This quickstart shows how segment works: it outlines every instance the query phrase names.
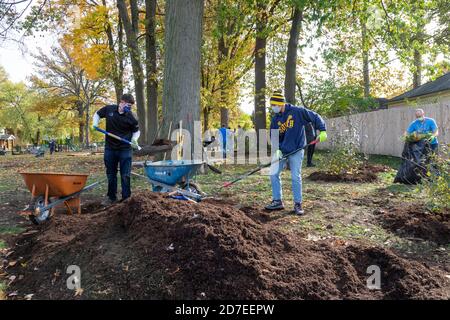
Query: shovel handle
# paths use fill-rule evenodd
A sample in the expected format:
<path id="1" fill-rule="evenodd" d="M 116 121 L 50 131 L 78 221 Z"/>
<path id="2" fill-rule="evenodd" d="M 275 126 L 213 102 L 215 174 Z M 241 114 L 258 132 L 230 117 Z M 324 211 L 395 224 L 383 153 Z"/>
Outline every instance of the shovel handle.
<path id="1" fill-rule="evenodd" d="M 143 149 L 139 146 L 139 145 L 129 141 L 114 134 L 106 131 L 102 129 L 95 126 L 94 129 L 102 133 L 115 139 L 123 142 L 135 147 L 139 150 Z"/>

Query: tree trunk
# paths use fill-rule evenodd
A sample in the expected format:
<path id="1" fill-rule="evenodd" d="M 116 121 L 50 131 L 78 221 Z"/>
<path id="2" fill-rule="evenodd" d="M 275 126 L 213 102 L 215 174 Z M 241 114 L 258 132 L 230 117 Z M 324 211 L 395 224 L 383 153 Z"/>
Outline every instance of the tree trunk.
<path id="1" fill-rule="evenodd" d="M 361 21 L 361 34 L 362 38 L 361 38 L 363 65 L 363 75 L 364 93 L 364 97 L 367 98 L 370 96 L 370 80 L 369 59 L 369 54 L 367 44 L 367 28 L 366 23 L 362 18 Z"/>
<path id="2" fill-rule="evenodd" d="M 255 51 L 255 127 L 258 137 L 259 137 L 258 130 L 262 129 L 266 129 L 266 108 L 265 104 L 266 84 L 266 57 L 267 35 L 266 29 L 268 21 L 268 15 L 265 1 L 259 1 L 256 2 L 257 10 L 256 32 Z M 258 149 L 259 147 L 259 138 L 258 139 Z"/>
<path id="3" fill-rule="evenodd" d="M 413 60 L 413 87 L 416 88 L 422 85 L 422 51 L 424 47 L 424 39 L 425 35 L 424 31 L 425 27 L 425 1 L 421 0 L 422 1 L 413 1 L 411 2 L 414 14 L 418 16 L 415 17 L 416 23 L 416 32 L 413 36 L 411 40 L 412 40 L 410 46 L 414 47 Z"/>
<path id="4" fill-rule="evenodd" d="M 300 8 L 295 8 L 290 32 L 285 69 L 285 95 L 286 101 L 294 105 L 296 101 L 295 97 L 296 87 L 296 74 L 297 58 L 298 40 L 301 28 L 303 17 L 303 12 Z"/>
<path id="5" fill-rule="evenodd" d="M 89 131 L 90 127 L 89 125 L 90 121 L 90 104 L 88 101 L 86 104 L 85 112 L 85 116 L 86 122 L 84 122 L 88 125 L 85 125 L 85 146 L 88 147 L 89 147 L 90 143 Z"/>
<path id="6" fill-rule="evenodd" d="M 255 122 L 256 130 L 262 129 L 266 129 L 266 109 L 265 102 L 266 80 L 266 47 L 267 41 L 266 37 L 257 36 L 256 41 L 255 52 L 256 50 L 255 57 Z"/>
<path id="7" fill-rule="evenodd" d="M 38 129 L 36 133 L 36 136 L 35 141 L 32 141 L 33 144 L 37 146 L 38 144 L 39 146 L 40 136 L 40 129 Z"/>
<path id="8" fill-rule="evenodd" d="M 229 118 L 229 113 L 227 108 L 228 106 L 228 91 L 226 87 L 225 83 L 229 75 L 222 71 L 220 78 L 220 89 L 221 87 L 220 96 L 220 101 L 221 105 L 220 114 L 221 115 L 220 122 L 221 126 L 224 125 L 228 128 Z M 221 65 L 224 61 L 228 59 L 229 48 L 225 44 L 224 36 L 222 35 L 220 39 L 218 44 L 219 52 L 219 65 Z"/>
<path id="9" fill-rule="evenodd" d="M 229 110 L 226 108 L 222 107 L 220 110 L 221 118 L 221 126 L 224 125 L 228 128 L 229 124 Z"/>
<path id="10" fill-rule="evenodd" d="M 173 129 L 178 127 L 179 121 L 182 121 L 183 128 L 189 131 L 193 136 L 194 130 L 194 121 L 200 121 L 201 53 L 202 30 L 204 2 L 203 0 L 174 0 L 166 2 L 165 39 L 165 57 L 163 103 L 163 124 L 162 131 L 164 136 L 169 135 L 169 128 L 171 124 Z M 191 154 L 193 150 L 191 147 Z"/>
<path id="11" fill-rule="evenodd" d="M 414 52 L 414 64 L 413 83 L 413 87 L 416 88 L 420 86 L 421 86 L 422 78 L 422 55 L 419 50 L 415 49 Z"/>
<path id="12" fill-rule="evenodd" d="M 79 121 L 79 143 L 82 144 L 83 144 L 84 140 L 84 130 L 85 124 L 84 113 L 83 104 L 81 101 L 77 101 L 76 104 L 77 104 L 77 108 Z"/>
<path id="13" fill-rule="evenodd" d="M 130 0 L 132 21 L 129 17 L 127 7 L 124 0 L 117 0 L 117 6 L 119 11 L 119 15 L 125 31 L 127 44 L 129 48 L 133 75 L 134 80 L 138 120 L 141 133 L 139 140 L 140 144 L 147 144 L 146 125 L 146 113 L 145 106 L 144 83 L 144 74 L 140 58 L 140 51 L 137 40 L 138 24 L 138 11 L 137 0 Z"/>
<path id="14" fill-rule="evenodd" d="M 123 24 L 119 17 L 118 26 L 118 55 L 117 53 L 119 63 L 118 70 L 118 76 L 121 82 L 122 86 L 122 95 L 123 93 L 123 88 L 124 68 L 125 68 L 124 63 L 125 55 L 124 51 L 123 38 Z M 118 103 L 120 102 L 119 100 Z"/>
<path id="15" fill-rule="evenodd" d="M 203 122 L 204 120 L 203 128 L 203 132 L 207 131 L 209 128 L 209 107 L 205 107 L 203 110 Z"/>
<path id="16" fill-rule="evenodd" d="M 119 59 L 122 59 L 118 55 L 115 47 L 115 43 L 111 26 L 109 22 L 109 17 L 106 13 L 106 18 L 108 22 L 106 25 L 105 30 L 108 40 L 108 44 L 109 50 L 113 57 L 113 62 L 111 67 L 112 73 L 111 77 L 113 82 L 116 98 L 117 105 L 118 104 L 123 93 L 123 73 L 120 72 L 120 64 Z M 106 0 L 102 0 L 102 4 L 107 7 Z M 120 30 L 118 33 L 122 32 Z"/>
<path id="17" fill-rule="evenodd" d="M 158 109 L 157 100 L 158 96 L 157 87 L 158 86 L 157 79 L 156 47 L 155 28 L 155 21 L 157 0 L 146 0 L 146 72 L 147 80 L 146 84 L 147 94 L 147 128 L 148 142 L 151 143 L 158 137 L 156 137 L 158 130 Z"/>

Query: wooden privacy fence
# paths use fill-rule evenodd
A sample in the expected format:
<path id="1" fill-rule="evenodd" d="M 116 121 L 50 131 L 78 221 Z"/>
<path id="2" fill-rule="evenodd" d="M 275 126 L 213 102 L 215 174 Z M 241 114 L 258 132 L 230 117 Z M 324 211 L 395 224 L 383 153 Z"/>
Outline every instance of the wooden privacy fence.
<path id="1" fill-rule="evenodd" d="M 326 119 L 329 141 L 324 143 L 320 144 L 319 149 L 328 149 L 333 147 L 333 137 L 340 135 L 349 136 L 350 139 L 356 139 L 359 150 L 364 153 L 397 156 L 401 155 L 404 143 L 401 139 L 404 132 L 412 121 L 415 120 L 415 111 L 418 107 L 424 109 L 426 116 L 435 119 L 439 128 L 439 145 L 450 144 L 450 108 L 448 104 L 440 103 L 427 105 L 410 107 L 398 107 L 370 112 L 341 117 Z"/>

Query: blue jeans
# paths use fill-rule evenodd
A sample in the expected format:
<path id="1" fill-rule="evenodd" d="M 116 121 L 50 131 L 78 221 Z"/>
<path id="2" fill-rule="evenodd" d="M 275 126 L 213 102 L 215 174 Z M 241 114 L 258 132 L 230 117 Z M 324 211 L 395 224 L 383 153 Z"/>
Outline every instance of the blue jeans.
<path id="1" fill-rule="evenodd" d="M 285 168 L 287 161 L 289 161 L 289 166 L 291 171 L 292 189 L 295 204 L 296 203 L 302 203 L 302 182 L 301 173 L 302 163 L 304 155 L 304 150 L 302 150 L 290 156 L 286 159 L 281 160 L 278 164 L 273 164 L 271 168 L 271 174 L 270 178 L 272 187 L 273 200 L 282 200 L 282 185 L 280 175 L 283 169 Z"/>
<path id="2" fill-rule="evenodd" d="M 107 195 L 111 201 L 117 201 L 117 174 L 118 166 L 120 166 L 121 185 L 122 193 L 122 199 L 125 199 L 131 196 L 131 175 L 132 153 L 132 149 L 118 150 L 107 148 L 106 147 L 104 155 L 104 160 L 108 182 L 108 191 Z"/>

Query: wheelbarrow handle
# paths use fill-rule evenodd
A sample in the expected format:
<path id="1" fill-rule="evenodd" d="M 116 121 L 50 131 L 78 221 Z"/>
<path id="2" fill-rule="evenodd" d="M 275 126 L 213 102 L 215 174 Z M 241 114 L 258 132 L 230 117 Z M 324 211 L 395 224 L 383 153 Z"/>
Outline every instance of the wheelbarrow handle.
<path id="1" fill-rule="evenodd" d="M 139 150 L 143 149 L 139 146 L 139 145 L 127 140 L 112 133 L 106 131 L 96 126 L 94 126 L 94 128 L 95 130 L 100 132 L 115 139 L 123 142 L 135 147 Z"/>
<path id="2" fill-rule="evenodd" d="M 62 203 L 75 197 L 84 192 L 93 188 L 99 184 L 107 180 L 103 179 L 85 187 L 81 190 L 77 192 L 71 194 L 65 197 L 59 199 L 51 203 L 44 207 L 35 209 L 35 214 L 39 215 L 42 212 L 44 212 Z"/>

